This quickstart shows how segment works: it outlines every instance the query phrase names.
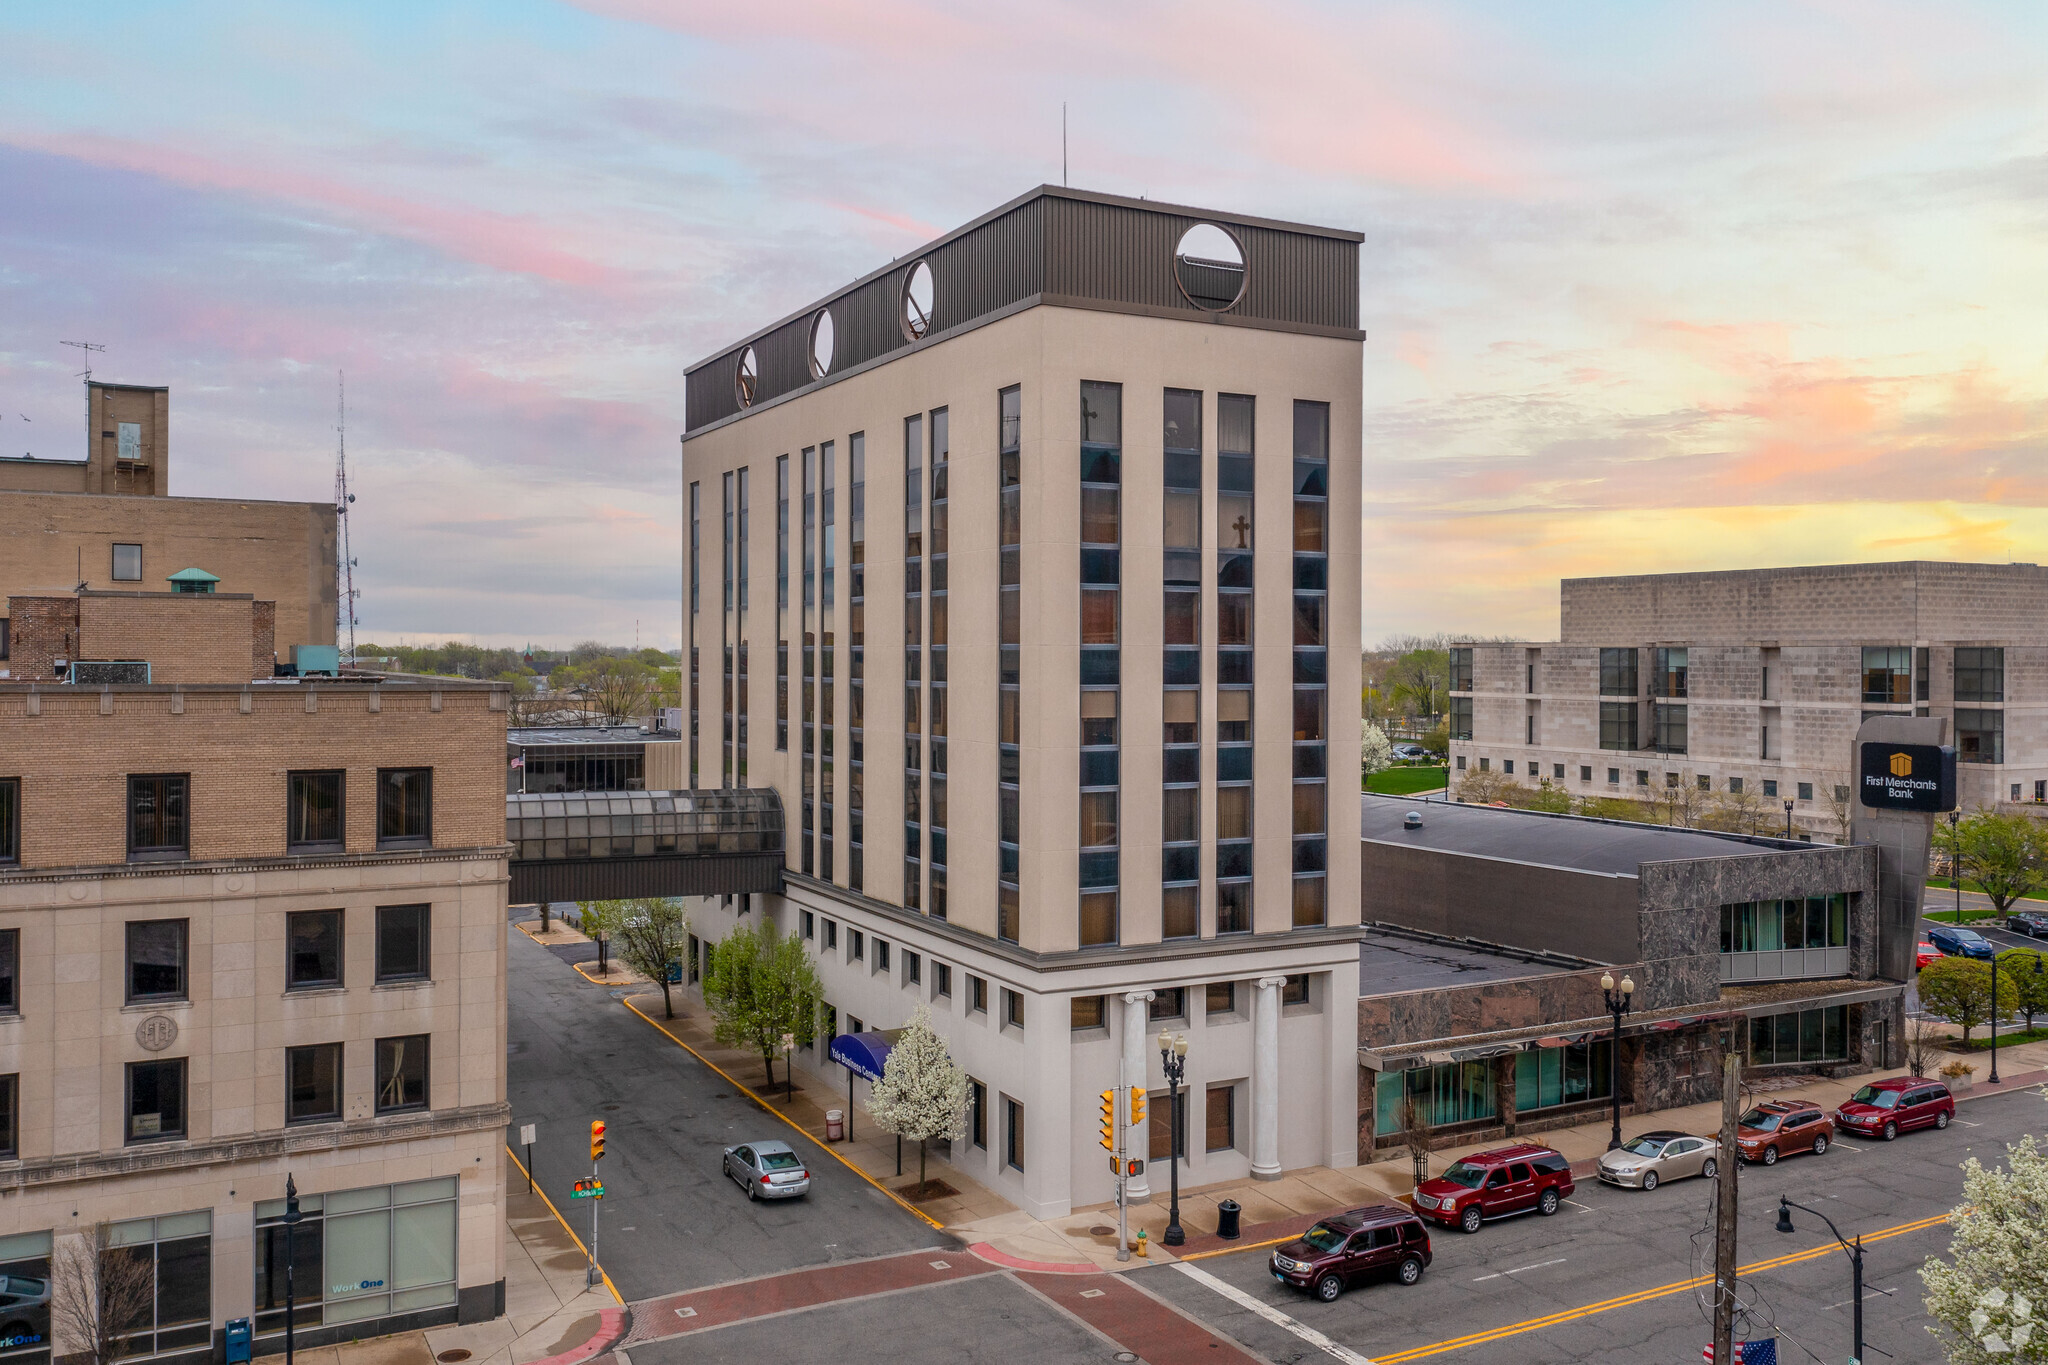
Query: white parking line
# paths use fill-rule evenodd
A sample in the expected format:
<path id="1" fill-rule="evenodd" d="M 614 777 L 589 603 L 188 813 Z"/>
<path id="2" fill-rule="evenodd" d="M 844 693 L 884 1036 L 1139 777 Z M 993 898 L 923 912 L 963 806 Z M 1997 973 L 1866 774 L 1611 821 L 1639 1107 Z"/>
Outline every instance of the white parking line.
<path id="1" fill-rule="evenodd" d="M 1532 1270 L 1564 1263 L 1568 1258 L 1563 1257 L 1474 1278 L 1474 1283 L 1521 1273 Z"/>
<path id="2" fill-rule="evenodd" d="M 1175 1262 L 1173 1268 L 1243 1308 L 1326 1352 L 1346 1365 L 1375 1365 L 1370 1359 L 1345 1347 L 1268 1304 L 1185 1261 Z"/>
<path id="3" fill-rule="evenodd" d="M 1849 1143 L 1838 1138 L 1836 1138 L 1831 1145 L 1846 1150 L 1859 1152 L 1865 1150 L 1860 1146 Z"/>
<path id="4" fill-rule="evenodd" d="M 1583 1211 L 1591 1212 L 1595 1211 L 1589 1206 L 1583 1204 L 1571 1199 L 1564 1199 L 1560 1202 L 1570 1205 Z"/>

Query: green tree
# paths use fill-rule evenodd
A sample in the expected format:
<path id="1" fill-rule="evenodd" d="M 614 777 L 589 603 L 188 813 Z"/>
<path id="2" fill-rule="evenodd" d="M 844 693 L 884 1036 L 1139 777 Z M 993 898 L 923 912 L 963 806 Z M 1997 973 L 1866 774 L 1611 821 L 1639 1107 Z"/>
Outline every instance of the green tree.
<path id="1" fill-rule="evenodd" d="M 929 1008 L 921 1003 L 909 1024 L 894 1043 L 884 1065 L 883 1078 L 872 1087 L 869 1108 L 871 1116 L 883 1130 L 918 1142 L 920 1190 L 926 1185 L 926 1143 L 935 1136 L 957 1141 L 965 1136 L 969 1078 L 963 1069 L 951 1059 L 944 1042 L 932 1027 Z"/>
<path id="2" fill-rule="evenodd" d="M 1924 1011 L 1932 1016 L 1962 1028 L 1962 1042 L 1967 1046 L 1972 1029 L 1989 1021 L 1992 1004 L 1990 963 L 1961 957 L 1944 957 L 1930 963 L 1919 971 L 1918 991 Z M 2001 971 L 1998 981 L 1998 1011 L 2001 1018 L 2013 1012 L 2019 1001 L 2011 976 Z"/>
<path id="3" fill-rule="evenodd" d="M 558 690 L 567 690 L 579 694 L 587 710 L 596 711 L 606 725 L 616 725 L 635 720 L 646 714 L 655 694 L 659 680 L 656 670 L 635 659 L 607 655 L 556 669 L 550 683 Z"/>
<path id="4" fill-rule="evenodd" d="M 1523 791 L 1519 800 L 1514 803 L 1524 809 L 1563 814 L 1572 812 L 1573 799 L 1567 788 L 1555 784 L 1551 778 L 1541 778 L 1535 791 Z"/>
<path id="5" fill-rule="evenodd" d="M 822 990 L 815 968 L 798 937 L 778 935 L 772 923 L 764 921 L 758 929 L 743 924 L 712 948 L 702 982 L 705 1001 L 715 1020 L 714 1037 L 723 1045 L 758 1050 L 764 1062 L 768 1086 L 774 1086 L 773 1061 L 783 1033 L 793 1033 L 800 1042 L 815 1035 Z"/>
<path id="6" fill-rule="evenodd" d="M 1479 805 L 1514 804 L 1523 791 L 1519 783 L 1499 771 L 1470 769 L 1455 785 L 1455 799 L 1460 802 Z"/>
<path id="7" fill-rule="evenodd" d="M 2010 905 L 2048 881 L 2048 827 L 2025 815 L 1982 810 L 1961 821 L 1957 833 L 1965 875 L 1991 900 L 2002 922 Z"/>
<path id="8" fill-rule="evenodd" d="M 1938 1325 L 1927 1329 L 1941 1337 L 1953 1365 L 2010 1365 L 2048 1360 L 2048 1259 L 2039 1254 L 2040 1227 L 2048 1214 L 2048 1159 L 2030 1134 L 2008 1148 L 2007 1169 L 1988 1168 L 1975 1155 L 1965 1160 L 1962 1200 L 1948 1217 L 1952 1235 L 1947 1260 L 1930 1256 L 1920 1270 L 1927 1310 Z"/>
<path id="9" fill-rule="evenodd" d="M 615 942 L 617 954 L 630 968 L 660 985 L 664 998 L 665 1018 L 675 1018 L 667 964 L 679 960 L 687 947 L 689 921 L 677 899 L 657 897 L 578 903 L 587 933 L 594 927 L 601 929 Z"/>
<path id="10" fill-rule="evenodd" d="M 2017 997 L 2016 1008 L 2024 1017 L 2026 1029 L 2033 1030 L 2036 1014 L 2048 1014 L 2048 958 L 2039 949 L 2013 949 L 1998 953 L 2001 981 L 2010 976 Z"/>
<path id="11" fill-rule="evenodd" d="M 1449 681 L 1449 653 L 1445 648 L 1416 648 L 1405 651 L 1389 665 L 1385 675 L 1388 701 L 1408 716 L 1434 717 L 1444 713 Z"/>

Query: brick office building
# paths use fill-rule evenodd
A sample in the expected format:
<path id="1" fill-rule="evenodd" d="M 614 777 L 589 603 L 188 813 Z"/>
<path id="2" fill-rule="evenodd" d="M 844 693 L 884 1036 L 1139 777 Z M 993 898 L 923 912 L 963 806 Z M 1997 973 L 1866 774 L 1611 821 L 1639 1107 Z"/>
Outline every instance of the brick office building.
<path id="1" fill-rule="evenodd" d="M 297 1239 L 298 1342 L 311 1345 L 503 1311 L 501 1131 L 505 1120 L 503 689 L 486 684 L 254 679 L 255 601 L 86 593 L 68 620 L 115 658 L 150 662 L 151 685 L 0 684 L 0 1273 L 48 1280 L 60 1301 L 95 1228 L 149 1275 L 156 1299 L 123 1348 L 138 1357 L 213 1359 L 224 1321 L 254 1316 L 259 1353 L 282 1349 L 282 1194 L 289 1173 L 304 1199 Z M 47 1303 L 0 1357 L 37 1365 L 53 1356 Z M 80 1351 L 57 1326 L 56 1356 Z"/>
<path id="2" fill-rule="evenodd" d="M 334 645 L 337 614 L 337 515 L 333 504 L 170 496 L 169 389 L 88 382 L 88 435 L 83 459 L 0 454 L 0 597 L 70 594 L 81 588 L 106 592 L 161 591 L 171 576 L 195 568 L 215 578 L 218 592 L 277 604 L 273 650 L 287 660 L 296 645 Z M 25 676 L 11 657 L 12 621 L 0 615 L 0 680 Z"/>
<path id="3" fill-rule="evenodd" d="M 1851 742 L 1862 719 L 1881 714 L 1946 717 L 1959 752 L 1963 806 L 2048 802 L 2048 570 L 2033 566 L 1907 562 L 1564 580 L 1559 641 L 1459 645 L 1452 650 L 1451 723 L 1453 773 L 1486 769 L 1588 795 L 1640 795 L 1684 782 L 1759 806 L 1766 827 L 1783 828 L 1788 802 L 1796 830 L 1836 841 L 1846 836 Z"/>

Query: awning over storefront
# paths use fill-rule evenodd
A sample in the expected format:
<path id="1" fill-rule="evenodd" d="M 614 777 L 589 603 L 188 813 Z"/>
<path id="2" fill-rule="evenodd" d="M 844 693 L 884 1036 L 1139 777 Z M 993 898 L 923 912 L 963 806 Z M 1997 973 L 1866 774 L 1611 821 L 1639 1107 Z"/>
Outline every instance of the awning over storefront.
<path id="1" fill-rule="evenodd" d="M 837 1035 L 830 1044 L 828 1060 L 846 1067 L 849 1071 L 873 1082 L 882 1078 L 886 1061 L 900 1030 L 878 1031 Z"/>

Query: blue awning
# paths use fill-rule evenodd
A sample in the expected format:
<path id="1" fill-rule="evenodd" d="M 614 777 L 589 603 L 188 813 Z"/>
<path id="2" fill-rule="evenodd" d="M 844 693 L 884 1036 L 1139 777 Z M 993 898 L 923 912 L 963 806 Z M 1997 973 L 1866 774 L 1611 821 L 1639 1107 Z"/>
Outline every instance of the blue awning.
<path id="1" fill-rule="evenodd" d="M 882 1077 L 885 1063 L 899 1029 L 836 1035 L 829 1046 L 829 1060 L 844 1066 L 853 1072 L 871 1081 L 879 1081 Z"/>

